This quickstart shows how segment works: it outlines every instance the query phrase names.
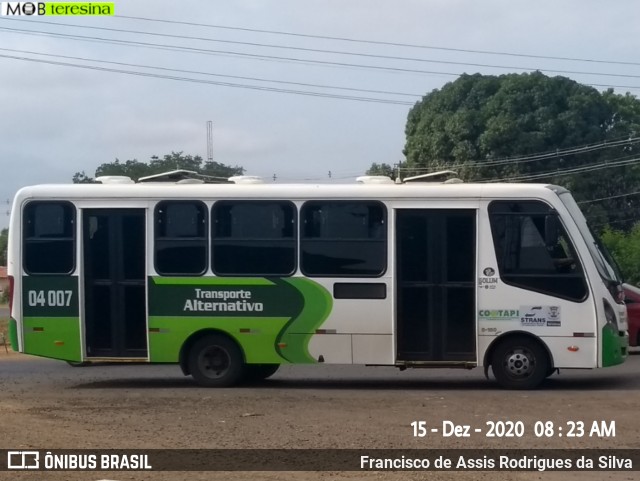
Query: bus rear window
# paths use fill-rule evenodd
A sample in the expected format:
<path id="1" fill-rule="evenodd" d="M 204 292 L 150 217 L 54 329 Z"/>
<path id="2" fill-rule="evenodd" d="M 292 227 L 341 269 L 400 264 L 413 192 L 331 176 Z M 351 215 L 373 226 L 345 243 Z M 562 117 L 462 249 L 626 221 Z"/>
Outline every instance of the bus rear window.
<path id="1" fill-rule="evenodd" d="M 23 261 L 24 270 L 29 274 L 69 274 L 73 272 L 75 263 L 75 207 L 70 202 L 52 201 L 38 201 L 27 204 L 24 209 L 23 220 L 23 236 L 24 240 Z"/>

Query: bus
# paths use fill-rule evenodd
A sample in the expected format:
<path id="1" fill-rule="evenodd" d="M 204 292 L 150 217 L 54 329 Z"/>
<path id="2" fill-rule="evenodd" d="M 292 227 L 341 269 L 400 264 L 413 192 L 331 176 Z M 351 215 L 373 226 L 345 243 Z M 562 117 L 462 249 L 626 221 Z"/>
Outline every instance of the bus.
<path id="1" fill-rule="evenodd" d="M 14 351 L 77 363 L 107 362 L 176 363 L 201 386 L 224 387 L 269 377 L 283 364 L 350 364 L 407 368 L 482 368 L 506 389 L 532 389 L 561 369 L 591 369 L 623 364 L 628 354 L 627 318 L 620 278 L 615 263 L 590 228 L 570 192 L 559 186 L 536 184 L 437 182 L 395 182 L 386 177 L 363 176 L 356 183 L 319 185 L 262 183 L 257 177 L 239 176 L 226 183 L 208 183 L 186 172 L 178 171 L 137 181 L 115 176 L 100 177 L 95 184 L 41 185 L 22 188 L 14 198 L 9 226 L 10 338 Z"/>

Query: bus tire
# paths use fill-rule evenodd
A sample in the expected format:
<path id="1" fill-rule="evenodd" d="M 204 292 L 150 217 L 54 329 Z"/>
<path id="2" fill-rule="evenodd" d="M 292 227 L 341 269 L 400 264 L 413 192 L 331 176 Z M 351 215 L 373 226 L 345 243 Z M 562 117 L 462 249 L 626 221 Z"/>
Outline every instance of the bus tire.
<path id="1" fill-rule="evenodd" d="M 543 346 L 536 340 L 526 337 L 514 337 L 502 341 L 495 349 L 492 355 L 492 368 L 495 378 L 502 387 L 509 389 L 536 389 L 547 376 L 551 367 L 548 355 Z"/>
<path id="2" fill-rule="evenodd" d="M 247 374 L 246 379 L 249 382 L 255 382 L 264 380 L 276 373 L 280 366 L 280 364 L 247 364 L 246 367 Z"/>
<path id="3" fill-rule="evenodd" d="M 220 335 L 208 335 L 196 341 L 190 350 L 188 359 L 190 373 L 198 384 L 205 387 L 228 387 L 238 384 L 243 378 L 245 374 L 245 365 L 242 352 L 236 343 L 228 337 Z"/>
<path id="4" fill-rule="evenodd" d="M 85 367 L 89 365 L 90 364 L 89 362 L 79 361 L 66 361 L 69 366 L 74 367 Z"/>

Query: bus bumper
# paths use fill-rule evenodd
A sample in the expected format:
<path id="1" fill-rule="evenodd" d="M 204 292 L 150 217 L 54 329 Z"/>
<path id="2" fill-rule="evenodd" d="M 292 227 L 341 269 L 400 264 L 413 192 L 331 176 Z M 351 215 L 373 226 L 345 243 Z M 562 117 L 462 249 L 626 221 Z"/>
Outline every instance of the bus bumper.
<path id="1" fill-rule="evenodd" d="M 620 332 L 610 324 L 606 324 L 602 330 L 602 367 L 606 367 L 621 364 L 625 361 L 628 356 L 629 350 L 629 337 L 627 332 L 625 331 Z"/>

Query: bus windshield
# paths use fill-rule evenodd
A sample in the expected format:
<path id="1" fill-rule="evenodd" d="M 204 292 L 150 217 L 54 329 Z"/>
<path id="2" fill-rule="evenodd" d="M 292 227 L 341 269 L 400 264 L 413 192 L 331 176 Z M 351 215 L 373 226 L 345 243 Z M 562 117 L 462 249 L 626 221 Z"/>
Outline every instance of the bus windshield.
<path id="1" fill-rule="evenodd" d="M 586 242 L 590 253 L 593 258 L 599 273 L 602 278 L 609 283 L 622 284 L 623 280 L 617 264 L 609 252 L 598 237 L 589 226 L 587 221 L 576 202 L 569 192 L 565 192 L 559 193 L 559 197 L 569 212 Z"/>

